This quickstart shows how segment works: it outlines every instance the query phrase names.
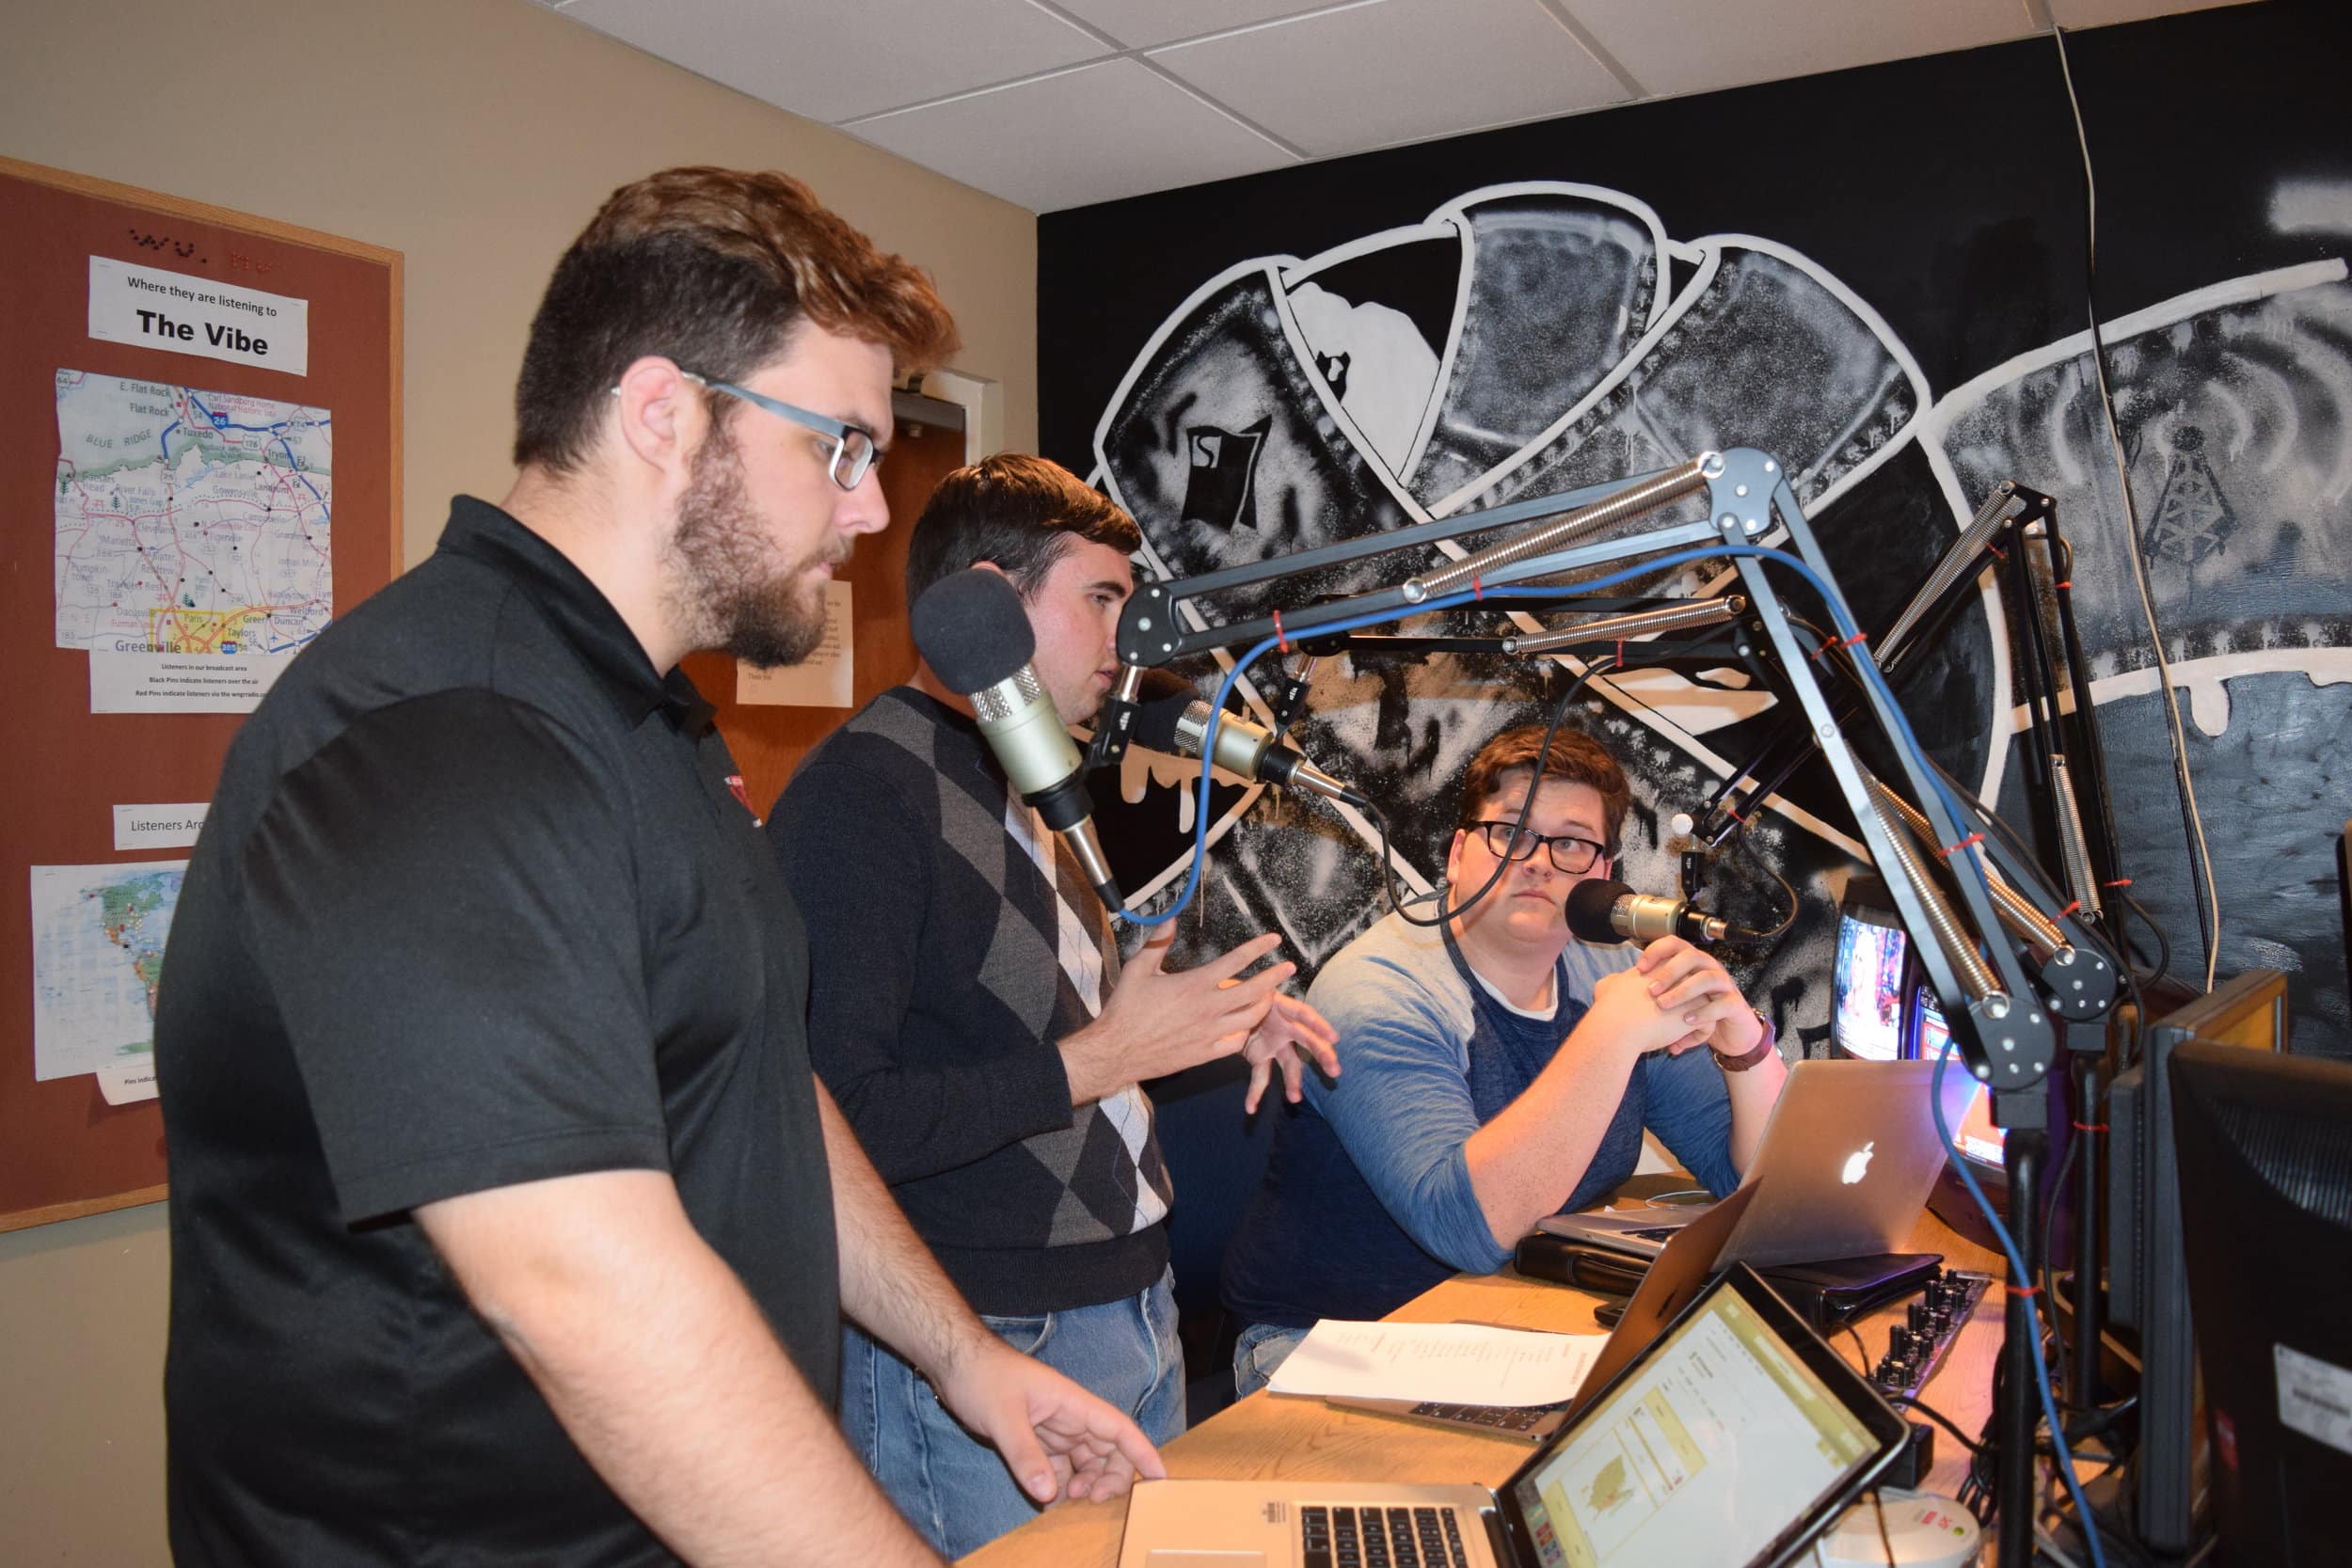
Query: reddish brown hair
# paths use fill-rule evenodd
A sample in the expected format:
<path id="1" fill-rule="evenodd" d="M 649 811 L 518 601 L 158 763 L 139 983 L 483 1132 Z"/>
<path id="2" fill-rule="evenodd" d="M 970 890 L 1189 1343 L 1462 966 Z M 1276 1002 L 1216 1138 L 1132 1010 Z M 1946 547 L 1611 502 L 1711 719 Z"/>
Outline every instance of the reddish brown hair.
<path id="1" fill-rule="evenodd" d="M 900 373 L 938 365 L 961 347 L 955 325 L 926 275 L 897 255 L 885 255 L 788 174 L 686 166 L 658 173 L 615 191 L 558 263 L 533 322 L 517 386 L 515 462 L 565 472 L 588 451 L 606 394 L 630 362 L 657 354 L 710 379 L 739 381 L 785 351 L 789 334 L 803 322 L 888 348 Z"/>
<path id="2" fill-rule="evenodd" d="M 1464 776 L 1457 826 L 1463 831 L 1499 806 L 1514 816 L 1524 796 L 1524 785 L 1505 790 L 1505 775 L 1516 770 L 1533 772 L 1540 756 L 1543 760 L 1543 782 L 1583 784 L 1600 795 L 1606 831 L 1606 851 L 1613 861 L 1619 851 L 1622 826 L 1632 798 L 1629 784 L 1615 758 L 1591 735 L 1565 724 L 1554 734 L 1548 750 L 1543 745 L 1546 724 L 1526 724 L 1504 731 L 1486 742 L 1472 759 Z"/>

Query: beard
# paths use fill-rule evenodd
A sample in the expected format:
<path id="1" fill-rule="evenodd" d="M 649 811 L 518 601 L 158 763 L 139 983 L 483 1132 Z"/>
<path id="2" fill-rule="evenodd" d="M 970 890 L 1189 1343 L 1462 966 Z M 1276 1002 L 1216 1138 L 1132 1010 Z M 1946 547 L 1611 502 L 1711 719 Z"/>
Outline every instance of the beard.
<path id="1" fill-rule="evenodd" d="M 762 670 L 801 662 L 821 643 L 825 630 L 825 598 L 820 581 L 806 577 L 814 564 L 845 561 L 850 551 L 820 546 L 792 562 L 784 563 L 747 492 L 734 441 L 721 423 L 697 456 L 667 550 L 668 596 L 680 624 L 694 627 L 693 647 L 719 649 Z"/>

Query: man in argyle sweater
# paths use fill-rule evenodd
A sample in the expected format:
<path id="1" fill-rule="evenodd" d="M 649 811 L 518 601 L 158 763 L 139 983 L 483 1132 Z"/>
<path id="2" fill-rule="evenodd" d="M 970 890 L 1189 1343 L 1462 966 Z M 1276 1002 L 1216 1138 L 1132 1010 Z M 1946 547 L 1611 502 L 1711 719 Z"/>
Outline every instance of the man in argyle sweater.
<path id="1" fill-rule="evenodd" d="M 961 699 L 925 669 L 866 705 L 808 757 L 772 810 L 767 828 L 811 933 L 811 1058 L 915 1229 L 992 1330 L 1132 1415 L 1156 1442 L 1182 1431 L 1184 1381 L 1163 1223 L 1172 1196 L 1140 1082 L 1246 1050 L 1258 1089 L 1278 1064 L 1296 1100 L 1303 1053 L 1336 1073 L 1329 1026 L 1305 1003 L 1276 989 L 1295 968 L 1282 962 L 1233 982 L 1279 942 L 1267 933 L 1191 972 L 1164 970 L 1165 937 L 1121 966 L 1106 915 L 1061 842 L 1012 791 Z M 906 574 L 909 603 L 940 578 L 975 566 L 1002 572 L 1020 594 L 1038 641 L 1032 663 L 1065 724 L 1091 720 L 1120 671 L 1113 641 L 1141 535 L 1127 514 L 1057 464 L 1003 454 L 948 475 L 914 528 Z M 852 1325 L 845 1335 L 843 1430 L 906 1515 L 947 1557 L 961 1557 L 1035 1513 L 992 1450 L 956 1424 L 914 1369 Z"/>

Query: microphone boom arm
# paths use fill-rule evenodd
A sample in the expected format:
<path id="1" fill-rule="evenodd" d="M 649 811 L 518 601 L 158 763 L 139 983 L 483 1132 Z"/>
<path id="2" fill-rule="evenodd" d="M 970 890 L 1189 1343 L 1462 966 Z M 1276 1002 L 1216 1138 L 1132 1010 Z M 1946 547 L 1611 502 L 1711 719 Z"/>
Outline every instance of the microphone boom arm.
<path id="1" fill-rule="evenodd" d="M 1118 637 L 1118 655 L 1130 666 L 1157 666 L 1184 656 L 1279 640 L 1286 647 L 1324 627 L 1375 616 L 1401 619 L 1457 580 L 1484 589 L 1593 569 L 1692 546 L 1754 546 L 1776 519 L 1788 530 L 1787 549 L 1830 585 L 1836 579 L 1777 460 L 1753 449 L 1734 449 L 1627 482 L 1579 488 L 1188 578 L 1141 585 L 1124 609 Z M 1985 971 L 1968 987 L 1938 941 L 1927 899 L 1906 876 L 1887 879 L 1968 1069 L 1993 1090 L 1994 1120 L 2002 1126 L 2045 1128 L 2048 1117 L 2041 1086 L 2056 1054 L 2055 1023 L 2000 922 L 1981 876 L 1951 877 L 1952 919 L 1980 953 Z M 1832 773 L 1875 863 L 1893 869 L 1902 864 L 1894 832 L 1879 810 L 1844 733 L 1762 560 L 1740 554 L 1734 564 L 1746 608 L 1735 636 L 1741 656 L 1769 654 Z M 1194 600 L 1456 537 L 1548 518 L 1534 531 L 1390 587 L 1188 631 L 1178 613 Z M 1894 743 L 1900 793 L 1918 803 L 1941 849 L 1974 859 L 1982 846 L 1954 817 L 1924 758 Z M 1708 516 L 1603 540 L 1582 539 L 1585 533 L 1704 489 Z M 1878 682 L 1864 681 L 1856 693 L 1851 718 L 1890 739 L 1909 731 Z M 1867 660 L 1867 649 L 1853 645 L 1847 657 Z"/>

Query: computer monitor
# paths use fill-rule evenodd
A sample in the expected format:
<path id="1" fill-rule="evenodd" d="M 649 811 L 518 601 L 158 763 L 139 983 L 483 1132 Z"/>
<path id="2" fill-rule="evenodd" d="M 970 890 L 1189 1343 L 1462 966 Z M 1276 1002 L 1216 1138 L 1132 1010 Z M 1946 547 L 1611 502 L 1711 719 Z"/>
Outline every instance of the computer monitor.
<path id="1" fill-rule="evenodd" d="M 2004 1148 L 2006 1132 L 1992 1121 L 1989 1091 L 1984 1084 L 1968 1074 L 1957 1054 L 1945 1078 L 1944 1112 L 1957 1148 L 1980 1178 L 1991 1177 L 2005 1187 Z M 1950 1032 L 1931 990 L 1923 985 L 1915 990 L 1906 1022 L 1908 1034 L 1904 1054 L 1931 1062 L 1942 1054 Z"/>
<path id="2" fill-rule="evenodd" d="M 1895 1060 L 1901 1054 L 1903 1006 L 1909 954 L 1908 937 L 1882 886 L 1870 879 L 1856 877 L 1841 905 L 1833 986 L 1831 1037 L 1834 1047 L 1846 1056 L 1874 1060 Z"/>
<path id="3" fill-rule="evenodd" d="M 2197 1406 L 2194 1334 L 2182 1237 L 2182 1182 L 2176 1156 L 2169 1062 L 2173 1052 L 2192 1038 L 2268 1054 L 2280 1051 L 2288 1038 L 2284 976 L 2272 970 L 2248 972 L 2145 1027 L 2138 1059 L 2117 1075 L 2109 1090 L 2107 1309 L 2109 1323 L 2136 1338 L 2139 1363 L 2138 1448 L 2131 1468 L 2135 1519 L 2141 1541 L 2160 1553 L 2185 1553 L 2195 1544 L 2198 1498 L 2202 1492 L 2205 1455 Z"/>
<path id="4" fill-rule="evenodd" d="M 2260 1053 L 2200 1038 L 2176 1046 L 2169 1062 L 2189 1301 L 2204 1397 L 2215 1519 L 2226 1561 L 2280 1566 L 2352 1562 L 2352 1063 Z"/>

